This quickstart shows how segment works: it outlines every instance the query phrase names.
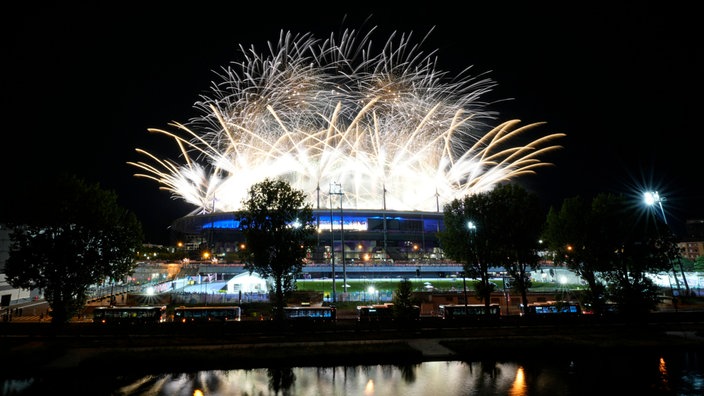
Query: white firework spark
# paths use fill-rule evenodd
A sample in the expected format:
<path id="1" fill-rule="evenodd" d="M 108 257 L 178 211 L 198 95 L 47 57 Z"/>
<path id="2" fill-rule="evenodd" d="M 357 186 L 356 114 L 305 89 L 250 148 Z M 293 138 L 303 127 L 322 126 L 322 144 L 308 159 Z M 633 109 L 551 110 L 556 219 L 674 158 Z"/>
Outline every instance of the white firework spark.
<path id="1" fill-rule="evenodd" d="M 250 186 L 266 177 L 286 179 L 295 188 L 310 194 L 310 203 L 317 208 L 328 208 L 328 185 L 341 184 L 345 208 L 436 211 L 451 200 L 491 189 L 497 183 L 535 172 L 535 168 L 551 164 L 540 161 L 539 156 L 558 147 L 550 143 L 564 134 L 550 134 L 518 146 L 510 145 L 518 136 L 543 123 L 518 126 L 519 120 L 506 121 L 486 133 L 478 133 L 497 117 L 480 98 L 495 86 L 494 81 L 481 76 L 471 77 L 466 69 L 455 78 L 449 80 L 447 73 L 436 70 L 433 52 L 425 56 L 411 41 L 411 35 L 391 35 L 379 53 L 374 53 L 371 38 L 372 31 L 360 38 L 355 31 L 345 31 L 339 40 L 333 35 L 321 41 L 309 34 L 297 35 L 282 32 L 276 45 L 269 44 L 268 55 L 240 47 L 244 60 L 223 68 L 219 74 L 220 82 L 213 84 L 211 96 L 203 96 L 195 106 L 203 114 L 186 124 L 174 123 L 177 133 L 159 129 L 148 130 L 174 138 L 182 154 L 180 161 L 161 159 L 141 149 L 136 150 L 152 161 L 128 162 L 142 170 L 134 176 L 153 179 L 174 196 L 197 206 L 193 213 L 239 210 Z"/>

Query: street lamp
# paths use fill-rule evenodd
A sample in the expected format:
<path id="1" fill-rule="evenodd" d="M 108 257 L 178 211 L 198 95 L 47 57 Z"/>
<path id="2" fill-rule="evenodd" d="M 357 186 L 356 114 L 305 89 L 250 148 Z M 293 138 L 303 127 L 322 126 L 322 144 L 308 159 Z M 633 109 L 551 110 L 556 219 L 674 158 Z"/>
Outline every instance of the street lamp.
<path id="1" fill-rule="evenodd" d="M 466 282 L 466 270 L 463 270 L 463 288 L 464 292 L 465 310 L 465 315 L 468 315 L 468 298 Z M 473 240 L 473 235 L 476 230 L 476 225 L 472 221 L 468 221 L 467 226 L 470 236 L 470 249 L 472 248 Z M 470 258 L 468 255 L 467 260 L 468 260 L 467 265 L 468 267 L 470 264 Z"/>
<path id="2" fill-rule="evenodd" d="M 647 206 L 659 205 L 660 210 L 663 218 L 664 223 L 667 224 L 667 220 L 662 203 L 664 200 L 664 198 L 661 198 L 658 192 L 645 191 L 644 196 L 644 200 Z"/>
<path id="3" fill-rule="evenodd" d="M 343 200 L 343 194 L 342 185 L 340 184 L 339 194 L 340 198 L 340 229 L 341 235 L 340 233 L 341 243 L 341 250 L 343 273 L 343 292 L 346 299 L 347 296 L 347 285 L 346 262 L 345 251 L 344 228 Z"/>
<path id="4" fill-rule="evenodd" d="M 664 222 L 667 226 L 667 219 L 664 210 L 662 202 L 665 201 L 665 198 L 660 196 L 657 191 L 645 191 L 644 194 L 644 199 L 645 203 L 649 206 L 658 205 Z M 685 285 L 686 294 L 689 294 L 689 289 L 688 284 L 682 265 L 680 257 L 678 255 L 678 261 L 680 269 L 681 274 Z M 673 273 L 676 283 L 678 290 L 680 289 L 679 282 L 673 264 Z"/>

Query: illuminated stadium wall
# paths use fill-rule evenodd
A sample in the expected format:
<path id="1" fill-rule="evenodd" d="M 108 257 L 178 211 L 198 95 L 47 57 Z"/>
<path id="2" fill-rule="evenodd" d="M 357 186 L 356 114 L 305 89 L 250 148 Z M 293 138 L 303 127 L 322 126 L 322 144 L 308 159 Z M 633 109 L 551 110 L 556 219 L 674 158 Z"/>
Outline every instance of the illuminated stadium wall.
<path id="1" fill-rule="evenodd" d="M 443 230 L 443 214 L 435 212 L 372 211 L 351 209 L 342 211 L 337 210 L 314 210 L 314 219 L 319 229 L 317 246 L 310 258 L 314 263 L 326 264 L 334 260 L 337 264 L 343 261 L 343 245 L 345 263 L 366 262 L 418 262 L 438 260 L 442 258 L 436 233 Z M 245 241 L 238 229 L 239 224 L 235 212 L 227 212 L 183 217 L 175 221 L 171 227 L 171 236 L 175 246 L 179 242 L 184 243 L 184 248 L 192 253 L 193 259 L 206 250 L 217 256 L 236 252 L 244 246 Z"/>

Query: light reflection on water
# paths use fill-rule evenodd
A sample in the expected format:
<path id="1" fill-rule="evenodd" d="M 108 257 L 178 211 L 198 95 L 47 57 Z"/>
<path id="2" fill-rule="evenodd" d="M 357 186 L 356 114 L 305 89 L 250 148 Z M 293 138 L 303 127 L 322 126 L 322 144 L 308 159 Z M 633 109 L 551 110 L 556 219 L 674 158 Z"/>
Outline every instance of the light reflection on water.
<path id="1" fill-rule="evenodd" d="M 445 396 L 468 395 L 584 395 L 599 394 L 704 395 L 704 375 L 702 353 L 675 353 L 669 356 L 630 353 L 626 356 L 569 360 L 555 359 L 531 359 L 511 362 L 483 361 L 464 362 L 458 361 L 425 362 L 420 364 L 404 366 L 392 365 L 373 365 L 342 367 L 307 367 L 236 370 L 212 370 L 189 373 L 162 374 L 131 377 L 100 376 L 43 378 L 5 380 L 2 384 L 3 395 L 19 395 L 38 394 L 63 389 L 74 395 L 86 394 L 133 395 L 155 396 L 162 395 L 201 396 L 224 395 L 311 395 L 357 395 L 372 396 L 403 395 L 410 396 L 441 395 Z"/>

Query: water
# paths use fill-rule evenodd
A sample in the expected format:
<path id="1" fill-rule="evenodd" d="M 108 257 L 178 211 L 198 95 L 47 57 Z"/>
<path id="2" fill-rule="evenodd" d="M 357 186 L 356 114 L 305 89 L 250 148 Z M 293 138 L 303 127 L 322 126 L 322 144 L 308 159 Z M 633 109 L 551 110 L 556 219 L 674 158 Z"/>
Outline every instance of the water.
<path id="1" fill-rule="evenodd" d="M 661 355 L 651 352 L 634 354 L 577 360 L 563 359 L 542 360 L 538 358 L 510 361 L 451 361 L 429 362 L 405 366 L 391 365 L 367 365 L 357 366 L 272 368 L 225 370 L 209 370 L 196 372 L 129 376 L 111 375 L 107 367 L 104 375 L 82 376 L 78 373 L 1 380 L 2 395 L 70 394 L 75 395 L 142 395 L 146 396 L 167 395 L 198 396 L 231 395 L 277 395 L 286 396 L 309 395 L 415 396 L 432 395 L 454 396 L 465 395 L 500 395 L 527 396 L 619 394 L 658 395 L 704 395 L 704 352 L 677 352 Z"/>

